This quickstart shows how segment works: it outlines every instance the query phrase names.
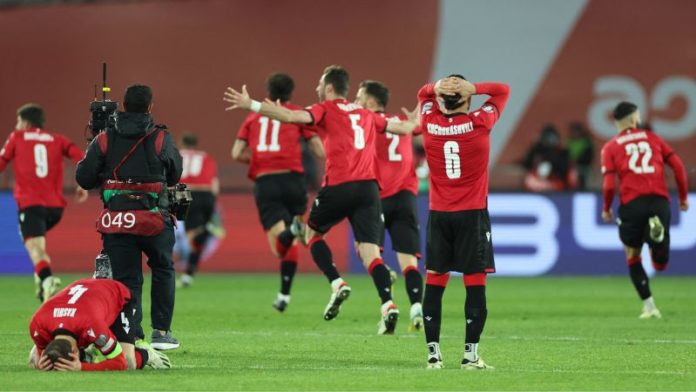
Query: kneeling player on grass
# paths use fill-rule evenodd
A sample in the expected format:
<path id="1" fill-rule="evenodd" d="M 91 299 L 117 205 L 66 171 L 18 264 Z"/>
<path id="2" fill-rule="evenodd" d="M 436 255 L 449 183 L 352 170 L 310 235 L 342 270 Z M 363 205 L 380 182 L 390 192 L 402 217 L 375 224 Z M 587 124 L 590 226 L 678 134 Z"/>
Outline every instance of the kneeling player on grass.
<path id="1" fill-rule="evenodd" d="M 671 147 L 661 138 L 654 133 L 639 128 L 640 114 L 636 105 L 628 102 L 621 102 L 616 107 L 613 114 L 618 135 L 604 145 L 602 152 L 602 163 L 604 202 L 602 217 L 607 223 L 613 220 L 611 206 L 615 190 L 615 178 L 618 173 L 620 184 L 620 205 L 618 213 L 619 236 L 625 248 L 630 277 L 644 305 L 639 319 L 661 318 L 661 314 L 654 302 L 649 286 L 649 279 L 642 265 L 641 254 L 643 245 L 646 241 L 650 249 L 653 266 L 658 272 L 666 269 L 669 258 L 670 235 L 669 230 L 671 215 L 669 204 L 669 196 L 665 181 L 665 163 L 673 169 L 678 188 L 681 211 L 688 210 L 688 195 L 686 171 L 682 162 Z"/>
<path id="2" fill-rule="evenodd" d="M 459 75 L 452 75 L 433 84 L 428 84 L 421 88 L 418 94 L 421 111 L 421 125 L 430 173 L 430 210 L 427 231 L 426 258 L 427 277 L 423 308 L 428 356 L 427 367 L 437 369 L 443 366 L 439 343 L 443 294 L 451 271 L 462 272 L 466 292 L 465 311 L 466 323 L 465 351 L 461 367 L 468 370 L 491 368 L 478 355 L 478 345 L 487 315 L 485 282 L 487 274 L 495 272 L 490 220 L 487 208 L 488 180 L 488 163 L 490 148 L 490 132 L 503 111 L 509 96 L 509 86 L 501 83 L 482 83 L 472 84 Z M 492 97 L 480 108 L 469 114 L 471 95 L 486 94 Z"/>
<path id="3" fill-rule="evenodd" d="M 415 121 L 399 122 L 388 122 L 382 117 L 346 100 L 349 87 L 349 75 L 345 69 L 335 65 L 325 68 L 316 90 L 321 102 L 313 105 L 305 110 L 292 110 L 269 101 L 262 103 L 251 99 L 244 86 L 241 93 L 229 87 L 223 99 L 233 104 L 227 110 L 239 108 L 254 111 L 283 122 L 316 125 L 323 130 L 326 153 L 326 174 L 323 187 L 318 194 L 310 213 L 307 231 L 295 220 L 296 233 L 307 242 L 314 261 L 330 282 L 332 294 L 324 313 L 324 320 L 332 320 L 338 315 L 341 305 L 350 296 L 351 288 L 340 276 L 333 261 L 333 256 L 324 238 L 331 228 L 346 218 L 350 221 L 358 246 L 359 255 L 372 277 L 382 304 L 380 310 L 381 316 L 378 334 L 392 334 L 400 313 L 392 300 L 390 274 L 381 258 L 378 245 L 382 229 L 381 210 L 378 186 L 376 181 L 374 136 L 376 132 L 409 133 L 418 126 Z"/>
<path id="4" fill-rule="evenodd" d="M 319 159 L 324 159 L 324 151 L 321 141 L 313 129 L 294 124 L 284 123 L 257 113 L 250 113 L 241 126 L 232 150 L 232 158 L 240 162 L 249 164 L 248 176 L 254 183 L 254 195 L 261 223 L 266 232 L 272 253 L 280 259 L 281 288 L 272 306 L 282 313 L 290 303 L 290 290 L 297 267 L 299 252 L 298 244 L 289 227 L 294 217 L 304 215 L 307 208 L 307 191 L 303 174 L 301 138 L 306 140 L 309 150 Z M 289 109 L 302 109 L 299 105 L 290 102 L 295 83 L 287 74 L 277 73 L 269 76 L 266 85 L 269 99 Z M 251 148 L 251 155 L 244 154 L 247 147 Z"/>
<path id="5" fill-rule="evenodd" d="M 29 328 L 30 335 L 35 344 L 30 353 L 29 366 L 40 370 L 87 371 L 126 370 L 141 369 L 146 365 L 156 369 L 171 368 L 168 356 L 153 349 L 143 349 L 134 347 L 135 333 L 133 320 L 134 310 L 130 302 L 130 292 L 123 284 L 111 279 L 111 268 L 107 257 L 101 254 L 97 259 L 94 278 L 78 280 L 61 291 L 42 305 L 33 316 Z M 101 362 L 91 363 L 80 360 L 80 353 L 92 345 L 97 350 L 97 354 L 105 358 Z"/>
<path id="6" fill-rule="evenodd" d="M 413 145 L 411 134 L 403 135 L 388 133 L 377 133 L 376 140 L 377 169 L 380 186 L 380 194 L 384 223 L 381 246 L 383 247 L 385 232 L 389 231 L 393 249 L 396 253 L 399 265 L 405 278 L 405 288 L 411 304 L 409 331 L 420 330 L 423 324 L 422 303 L 423 278 L 418 268 L 418 260 L 421 251 L 420 228 L 418 220 L 417 203 L 418 181 L 413 160 Z M 360 83 L 355 102 L 369 110 L 379 114 L 389 121 L 408 121 L 407 115 L 386 114 L 385 110 L 389 100 L 389 90 L 382 82 L 366 80 Z M 419 129 L 413 133 L 419 135 Z"/>

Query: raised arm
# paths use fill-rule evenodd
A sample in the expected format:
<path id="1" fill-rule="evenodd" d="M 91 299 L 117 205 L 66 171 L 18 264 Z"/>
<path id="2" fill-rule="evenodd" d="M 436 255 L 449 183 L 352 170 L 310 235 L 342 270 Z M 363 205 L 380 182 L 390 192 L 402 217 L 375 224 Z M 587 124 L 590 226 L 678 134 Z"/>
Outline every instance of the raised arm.
<path id="1" fill-rule="evenodd" d="M 402 135 L 411 134 L 420 124 L 419 114 L 419 110 L 420 104 L 414 110 L 410 111 L 407 109 L 402 107 L 402 112 L 407 116 L 407 120 L 403 121 L 387 121 L 385 129 L 387 132 Z"/>
<path id="2" fill-rule="evenodd" d="M 487 101 L 488 104 L 492 104 L 498 109 L 499 115 L 503 112 L 509 98 L 510 90 L 509 85 L 504 83 L 490 82 L 474 83 L 475 91 L 475 95 L 485 94 L 491 97 Z"/>
<path id="3" fill-rule="evenodd" d="M 312 116 L 304 110 L 292 110 L 266 99 L 263 103 L 252 99 L 246 89 L 246 85 L 243 85 L 240 93 L 229 86 L 225 92 L 223 98 L 224 101 L 233 104 L 224 110 L 233 110 L 238 108 L 259 113 L 263 115 L 283 122 L 289 123 L 310 124 L 314 122 Z"/>

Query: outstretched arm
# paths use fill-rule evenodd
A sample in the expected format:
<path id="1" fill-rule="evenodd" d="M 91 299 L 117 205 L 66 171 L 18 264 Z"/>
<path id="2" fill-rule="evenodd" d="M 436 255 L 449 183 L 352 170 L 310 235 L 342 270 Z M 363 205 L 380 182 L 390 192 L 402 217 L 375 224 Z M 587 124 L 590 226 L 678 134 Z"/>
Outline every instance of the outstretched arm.
<path id="1" fill-rule="evenodd" d="M 307 112 L 303 110 L 292 110 L 274 103 L 267 99 L 262 102 L 253 100 L 250 96 L 244 84 L 241 93 L 228 86 L 223 98 L 224 101 L 233 104 L 224 110 L 233 110 L 238 108 L 253 111 L 263 115 L 283 122 L 290 123 L 310 124 L 314 122 L 312 116 Z"/>
<path id="2" fill-rule="evenodd" d="M 412 133 L 420 125 L 419 112 L 419 104 L 414 110 L 410 111 L 407 109 L 402 107 L 402 111 L 407 117 L 407 121 L 387 121 L 385 131 L 396 134 L 404 135 Z"/>

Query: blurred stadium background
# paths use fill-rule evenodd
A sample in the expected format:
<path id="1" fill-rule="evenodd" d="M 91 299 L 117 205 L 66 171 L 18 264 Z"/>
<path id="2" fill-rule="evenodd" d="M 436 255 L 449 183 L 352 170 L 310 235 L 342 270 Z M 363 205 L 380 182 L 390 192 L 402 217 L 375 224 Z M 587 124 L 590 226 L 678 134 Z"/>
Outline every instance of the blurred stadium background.
<path id="1" fill-rule="evenodd" d="M 201 146 L 217 158 L 224 195 L 219 202 L 228 236 L 201 269 L 206 271 L 274 272 L 277 267 L 258 222 L 245 166 L 232 161 L 228 155 L 244 113 L 223 111 L 223 88 L 247 84 L 254 95 L 261 96 L 266 75 L 277 70 L 292 74 L 297 85 L 293 101 L 303 105 L 316 101 L 316 82 L 326 64 L 339 63 L 351 72 L 353 94 L 360 79 L 382 80 L 392 91 L 391 111 L 414 106 L 416 90 L 426 82 L 457 71 L 472 80 L 500 80 L 511 84 L 512 94 L 507 111 L 493 132 L 491 160 L 491 208 L 499 272 L 509 275 L 574 274 L 624 274 L 623 251 L 614 226 L 600 223 L 598 152 L 603 142 L 616 133 L 607 113 L 622 98 L 637 103 L 654 130 L 673 145 L 686 164 L 691 190 L 696 184 L 696 2 L 677 0 L 487 0 L 408 0 L 331 2 L 314 0 L 277 1 L 167 0 L 131 1 L 4 1 L 0 1 L 0 136 L 4 140 L 16 124 L 16 109 L 27 101 L 42 104 L 47 112 L 47 129 L 66 134 L 75 142 L 82 143 L 95 83 L 101 82 L 101 62 L 108 62 L 111 99 L 120 101 L 126 85 L 137 82 L 153 86 L 155 97 L 154 117 L 178 135 L 187 130 L 200 134 Z M 58 272 L 88 270 L 100 246 L 94 223 L 100 202 L 95 194 L 86 205 L 70 204 L 61 224 L 48 236 L 48 248 Z M 16 207 L 11 195 L 13 180 L 10 169 L 0 176 L 0 273 L 31 273 L 31 266 L 17 234 Z M 686 214 L 674 214 L 671 274 L 696 274 L 696 207 Z M 350 232 L 344 225 L 331 232 L 330 241 L 340 269 L 357 272 L 363 270 L 352 254 Z M 533 148 L 543 135 L 551 136 L 552 152 Z M 74 188 L 73 168 L 66 164 L 65 191 Z M 317 271 L 305 252 L 300 267 L 304 271 Z M 423 225 L 427 206 L 426 186 L 420 201 Z M 311 168 L 313 182 L 320 176 L 320 168 Z M 579 157 L 589 151 L 592 161 Z"/>

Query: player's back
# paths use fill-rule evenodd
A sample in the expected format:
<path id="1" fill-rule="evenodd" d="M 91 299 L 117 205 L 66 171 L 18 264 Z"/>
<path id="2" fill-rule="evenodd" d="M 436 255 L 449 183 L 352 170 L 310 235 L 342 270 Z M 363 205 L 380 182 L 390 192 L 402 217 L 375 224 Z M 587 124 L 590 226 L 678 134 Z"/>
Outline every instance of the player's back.
<path id="1" fill-rule="evenodd" d="M 361 106 L 343 99 L 337 99 L 313 105 L 307 110 L 312 114 L 315 124 L 321 128 L 326 154 L 326 168 L 325 185 L 335 185 L 352 181 L 373 180 L 377 178 L 375 167 L 375 132 L 383 132 L 387 121 L 379 115 L 365 109 Z"/>
<path id="2" fill-rule="evenodd" d="M 300 142 L 301 135 L 307 137 L 308 130 L 301 125 L 282 122 L 257 113 L 250 113 L 241 126 L 238 138 L 246 141 L 251 151 L 251 158 L 248 176 L 253 180 L 259 175 L 282 171 L 304 172 L 302 164 L 302 150 Z M 300 110 L 301 106 L 286 102 L 282 106 L 294 110 Z"/>
<path id="3" fill-rule="evenodd" d="M 217 176 L 217 165 L 213 157 L 205 151 L 196 149 L 189 149 L 188 148 L 179 150 L 182 157 L 182 174 L 180 182 L 195 186 L 196 185 L 211 186 L 214 180 Z"/>
<path id="4" fill-rule="evenodd" d="M 27 130 L 16 130 L 10 136 L 0 155 L 12 159 L 14 167 L 15 177 L 14 195 L 21 209 L 31 206 L 64 207 L 66 202 L 62 195 L 64 166 L 63 159 L 71 145 L 74 146 L 68 139 L 61 135 L 34 128 Z"/>
<path id="5" fill-rule="evenodd" d="M 71 284 L 52 297 L 39 308 L 33 316 L 30 323 L 30 332 L 35 343 L 39 349 L 43 349 L 53 338 L 55 330 L 64 330 L 73 335 L 77 340 L 78 346 L 83 348 L 105 334 L 102 344 L 112 344 L 106 341 L 109 327 L 119 317 L 124 306 L 130 299 L 130 292 L 122 283 L 109 279 L 81 279 Z"/>
<path id="6" fill-rule="evenodd" d="M 114 321 L 130 298 L 130 292 L 122 283 L 109 279 L 81 279 L 74 282 L 53 296 L 39 308 L 32 318 L 32 323 L 48 331 L 61 327 L 78 335 L 82 332 L 77 330 L 89 323 L 99 320 L 105 322 L 108 327 Z"/>
<path id="7" fill-rule="evenodd" d="M 430 209 L 437 211 L 459 211 L 486 208 L 488 191 L 488 165 L 490 146 L 490 131 L 498 117 L 496 107 L 487 104 L 472 113 L 459 113 L 445 116 L 436 106 L 436 102 L 430 101 L 423 108 L 421 126 L 425 141 L 427 160 L 430 170 Z"/>
<path id="8" fill-rule="evenodd" d="M 386 132 L 382 133 L 378 132 L 376 135 L 376 142 L 377 170 L 380 187 L 380 197 L 385 198 L 393 195 L 404 189 L 416 194 L 418 190 L 418 182 L 413 161 L 413 155 L 412 134 L 399 135 Z M 381 113 L 379 114 L 388 121 L 403 121 L 407 119 L 405 115 L 400 115 Z"/>
<path id="9" fill-rule="evenodd" d="M 605 144 L 602 150 L 602 173 L 607 174 L 615 173 L 619 175 L 620 185 L 620 195 L 621 203 L 625 204 L 640 196 L 647 195 L 656 195 L 669 197 L 666 185 L 664 168 L 665 162 L 674 151 L 662 138 L 650 131 L 639 129 L 628 129 L 621 132 Z"/>

